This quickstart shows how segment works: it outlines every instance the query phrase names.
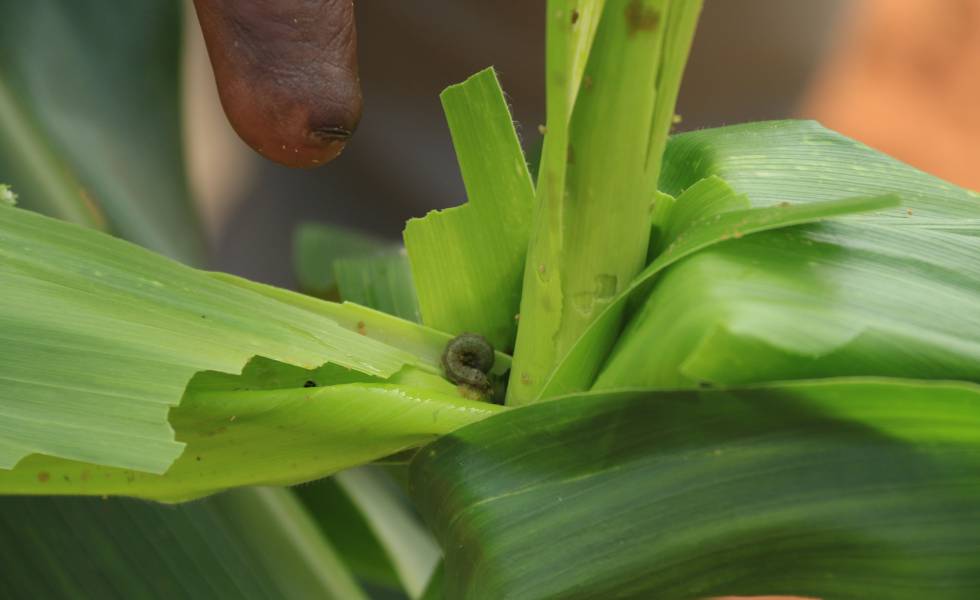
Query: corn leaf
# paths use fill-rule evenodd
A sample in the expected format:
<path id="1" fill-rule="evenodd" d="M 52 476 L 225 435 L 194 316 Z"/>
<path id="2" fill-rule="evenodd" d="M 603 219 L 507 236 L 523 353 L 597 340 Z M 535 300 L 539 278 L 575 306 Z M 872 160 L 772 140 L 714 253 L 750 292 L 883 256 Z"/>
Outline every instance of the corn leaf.
<path id="1" fill-rule="evenodd" d="M 758 206 L 778 206 L 778 201 L 804 202 L 803 207 L 858 193 L 898 193 L 903 199 L 902 207 L 862 217 L 744 237 L 715 245 L 669 268 L 625 331 L 595 384 L 597 388 L 641 386 L 687 387 L 705 382 L 721 384 L 848 375 L 871 375 L 980 381 L 980 195 L 948 184 L 811 123 L 791 122 L 740 126 L 681 135 L 672 142 L 664 184 L 669 191 L 682 189 L 697 175 L 721 176 Z M 695 164 L 697 173 L 681 173 Z"/>
<path id="2" fill-rule="evenodd" d="M 438 358 L 448 337 L 404 321 L 348 305 L 338 305 L 196 271 L 116 239 L 14 208 L 0 209 L 0 323 L 4 347 L 18 349 L 0 357 L 0 390 L 4 403 L 0 464 L 8 469 L 30 453 L 154 474 L 164 473 L 185 445 L 175 440 L 166 414 L 179 402 L 191 375 L 204 369 L 236 374 L 255 354 L 310 370 L 327 362 L 375 378 L 388 378 L 408 365 L 443 383 Z M 201 409 L 201 421 L 191 415 L 187 438 L 206 435 L 204 421 L 227 411 L 223 418 L 261 411 L 262 397 L 222 407 L 220 392 L 212 404 L 204 398 L 187 404 Z M 311 395 L 302 388 L 274 398 L 289 405 Z M 428 404 L 424 397 L 408 395 L 404 402 Z M 403 347 L 389 345 L 381 339 L 402 339 Z M 378 389 L 379 398 L 399 395 Z M 350 401 L 349 393 L 335 392 Z M 342 314 L 341 322 L 329 317 Z"/>
<path id="3" fill-rule="evenodd" d="M 4 567 L 0 585 L 0 596 L 7 598 L 139 598 L 154 599 L 224 597 L 251 599 L 281 599 L 330 598 L 356 600 L 366 597 L 339 563 L 333 548 L 321 539 L 303 511 L 285 490 L 240 491 L 196 503 L 170 508 L 127 499 L 3 498 L 0 516 L 0 559 Z"/>
<path id="4" fill-rule="evenodd" d="M 148 0 L 101 10 L 70 0 L 53 0 L 42 2 L 4 2 L 0 8 L 0 178 L 20 194 L 22 206 L 74 222 L 106 230 L 187 263 L 200 263 L 203 249 L 184 171 L 180 115 L 179 78 L 181 31 L 181 3 L 164 0 Z"/>
<path id="5" fill-rule="evenodd" d="M 980 521 L 976 518 L 980 499 L 980 388 L 968 384 L 844 379 L 720 391 L 592 393 L 524 407 L 459 430 L 422 449 L 411 466 L 414 496 L 446 552 L 444 591 L 447 598 L 629 598 L 690 599 L 724 595 L 786 594 L 839 599 L 939 597 L 968 600 L 980 595 Z"/>
<path id="6" fill-rule="evenodd" d="M 345 258 L 370 256 L 390 253 L 396 249 L 393 244 L 370 235 L 342 227 L 316 223 L 304 223 L 297 230 L 293 239 L 293 263 L 300 290 L 308 294 L 327 299 L 336 300 L 338 296 L 337 283 L 334 266 L 335 261 Z"/>
<path id="7" fill-rule="evenodd" d="M 512 348 L 516 331 L 515 317 L 520 302 L 521 280 L 532 213 L 533 188 L 525 159 L 512 124 L 510 112 L 492 67 L 480 72 L 460 84 L 448 87 L 441 95 L 468 197 L 466 205 L 430 213 L 422 219 L 412 219 L 405 225 L 404 238 L 418 292 L 418 300 L 423 323 L 451 334 L 470 332 L 482 334 L 498 349 L 508 351 Z"/>
<path id="8" fill-rule="evenodd" d="M 408 368 L 385 381 L 329 364 L 312 371 L 261 358 L 249 362 L 241 375 L 212 372 L 200 373 L 193 378 L 180 405 L 172 410 L 169 419 L 186 450 L 163 475 L 36 455 L 25 458 L 14 469 L 0 472 L 0 492 L 11 494 L 111 495 L 134 496 L 168 502 L 185 501 L 241 485 L 276 484 L 287 485 L 315 479 L 425 443 L 446 432 L 498 412 L 501 407 L 462 399 L 454 386 L 437 376 Z"/>
<path id="9" fill-rule="evenodd" d="M 671 244 L 631 282 L 630 286 L 615 298 L 590 326 L 562 360 L 542 392 L 542 397 L 551 397 L 589 389 L 600 367 L 607 358 L 605 350 L 615 343 L 618 352 L 624 338 L 617 340 L 619 312 L 633 296 L 641 296 L 664 270 L 685 258 L 703 252 L 714 245 L 768 231 L 842 216 L 896 207 L 899 202 L 895 195 L 865 198 L 849 198 L 804 204 L 783 203 L 775 206 L 736 210 L 730 209 L 741 204 L 737 195 L 721 179 L 707 179 L 694 185 L 677 199 L 677 205 L 690 204 L 700 206 L 693 211 L 704 216 L 689 222 L 688 227 L 675 235 Z M 653 355 L 669 355 L 673 349 L 665 339 L 658 339 L 655 346 L 647 339 L 648 345 L 635 351 L 639 352 L 638 360 L 648 360 Z M 678 206 L 673 210 L 683 219 L 682 209 Z M 645 370 L 634 377 L 645 377 Z"/>
<path id="10" fill-rule="evenodd" d="M 420 322 L 421 318 L 410 266 L 407 256 L 398 249 L 380 255 L 341 258 L 334 261 L 333 267 L 340 295 L 345 301 L 361 305 L 414 322 Z"/>
<path id="11" fill-rule="evenodd" d="M 411 507 L 393 487 L 393 482 L 375 467 L 363 467 L 338 473 L 335 477 L 338 483 L 356 503 L 372 532 L 382 544 L 397 573 L 402 587 L 410 598 L 419 598 L 423 593 L 428 582 L 441 558 L 441 551 L 428 530 L 418 518 Z"/>
<path id="12" fill-rule="evenodd" d="M 352 498 L 337 482 L 335 477 L 329 477 L 309 484 L 290 489 L 306 506 L 322 533 L 334 547 L 343 548 L 342 559 L 350 571 L 357 579 L 372 587 L 395 591 L 400 588 L 399 578 L 384 547 L 372 530 L 365 515 Z"/>

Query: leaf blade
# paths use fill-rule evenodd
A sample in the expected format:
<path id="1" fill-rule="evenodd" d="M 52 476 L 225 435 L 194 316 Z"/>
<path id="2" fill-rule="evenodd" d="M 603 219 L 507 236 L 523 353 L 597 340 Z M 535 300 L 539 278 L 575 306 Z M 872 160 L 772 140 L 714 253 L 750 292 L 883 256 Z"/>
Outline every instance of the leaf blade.
<path id="1" fill-rule="evenodd" d="M 441 95 L 469 200 L 465 205 L 431 213 L 421 219 L 412 219 L 405 225 L 404 238 L 419 296 L 418 300 L 423 322 L 435 328 L 456 335 L 465 332 L 479 333 L 488 339 L 495 348 L 506 351 L 511 348 L 516 330 L 515 317 L 520 299 L 520 284 L 533 204 L 533 188 L 525 159 L 512 124 L 510 113 L 494 72 L 491 67 L 446 90 Z"/>
<path id="2" fill-rule="evenodd" d="M 17 209 L 4 206 L 0 212 L 0 278 L 5 292 L 0 297 L 0 336 L 19 352 L 2 356 L 0 364 L 5 416 L 0 456 L 6 469 L 30 453 L 39 452 L 70 459 L 154 473 L 164 472 L 184 447 L 174 440 L 167 418 L 168 410 L 178 403 L 191 376 L 202 369 L 236 373 L 256 354 L 311 370 L 328 361 L 373 377 L 389 378 L 408 364 L 436 376 L 442 372 L 437 360 L 449 336 L 351 305 L 337 305 L 195 271 L 119 240 Z M 385 340 L 401 339 L 402 347 L 387 345 Z"/>
<path id="3" fill-rule="evenodd" d="M 980 495 L 975 473 L 980 460 L 980 388 L 967 384 L 871 379 L 779 384 L 723 391 L 643 391 L 591 393 L 521 408 L 448 435 L 421 451 L 412 465 L 415 498 L 444 548 L 452 548 L 446 559 L 447 597 L 466 591 L 475 597 L 632 597 L 689 598 L 729 594 L 789 594 L 841 598 L 915 598 L 941 584 L 944 598 L 971 598 L 980 587 L 974 556 L 980 544 L 980 530 L 974 518 Z"/>

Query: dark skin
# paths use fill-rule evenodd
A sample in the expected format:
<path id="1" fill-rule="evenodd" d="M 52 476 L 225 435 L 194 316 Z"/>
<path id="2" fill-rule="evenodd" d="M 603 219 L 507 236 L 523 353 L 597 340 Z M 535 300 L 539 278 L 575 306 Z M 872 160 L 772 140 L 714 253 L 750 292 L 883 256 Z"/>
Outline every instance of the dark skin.
<path id="1" fill-rule="evenodd" d="M 309 168 L 325 164 L 340 154 L 360 120 L 362 105 L 356 50 L 356 36 L 352 0 L 195 0 L 195 6 L 213 68 L 221 102 L 230 123 L 241 138 L 257 152 L 273 161 L 291 167 Z"/>

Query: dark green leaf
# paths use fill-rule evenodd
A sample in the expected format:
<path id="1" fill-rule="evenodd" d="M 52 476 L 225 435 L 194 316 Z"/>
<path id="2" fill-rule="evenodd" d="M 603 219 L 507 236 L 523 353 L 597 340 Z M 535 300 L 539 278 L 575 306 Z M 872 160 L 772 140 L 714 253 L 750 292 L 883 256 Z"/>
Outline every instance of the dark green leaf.
<path id="1" fill-rule="evenodd" d="M 3 498 L 0 514 L 0 562 L 4 567 L 0 583 L 0 597 L 44 599 L 106 598 L 132 599 L 215 598 L 278 599 L 332 598 L 354 600 L 364 597 L 340 565 L 330 545 L 322 541 L 300 507 L 283 491 L 259 490 L 228 494 L 203 502 L 170 507 L 123 499 Z"/>
<path id="2" fill-rule="evenodd" d="M 973 600 L 980 592 L 980 387 L 966 384 L 881 380 L 805 382 L 732 391 L 591 393 L 514 410 L 459 430 L 422 449 L 411 466 L 415 498 L 446 552 L 446 596 L 453 598 L 632 598 L 685 599 L 727 594 L 795 594 L 840 600 L 866 598 Z"/>

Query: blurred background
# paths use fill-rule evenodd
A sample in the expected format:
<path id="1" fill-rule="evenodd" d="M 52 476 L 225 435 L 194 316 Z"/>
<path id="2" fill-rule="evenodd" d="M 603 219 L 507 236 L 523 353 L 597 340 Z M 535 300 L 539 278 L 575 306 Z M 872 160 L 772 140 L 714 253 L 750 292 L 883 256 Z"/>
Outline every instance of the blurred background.
<path id="1" fill-rule="evenodd" d="M 290 257 L 293 232 L 299 222 L 324 222 L 356 227 L 397 241 L 406 219 L 465 201 L 465 194 L 438 98 L 440 90 L 491 64 L 497 68 L 527 152 L 534 152 L 541 140 L 536 126 L 543 122 L 544 2 L 487 2 L 479 0 L 429 0 L 424 3 L 375 0 L 356 3 L 361 76 L 365 99 L 364 119 L 344 154 L 328 166 L 312 171 L 291 170 L 261 159 L 238 140 L 221 111 L 201 35 L 188 2 L 184 71 L 186 141 L 191 178 L 211 245 L 212 267 L 274 284 L 294 286 Z M 799 2 L 780 0 L 707 0 L 677 107 L 683 130 L 768 119 L 810 117 L 913 165 L 967 187 L 980 189 L 980 0 L 827 0 Z"/>

